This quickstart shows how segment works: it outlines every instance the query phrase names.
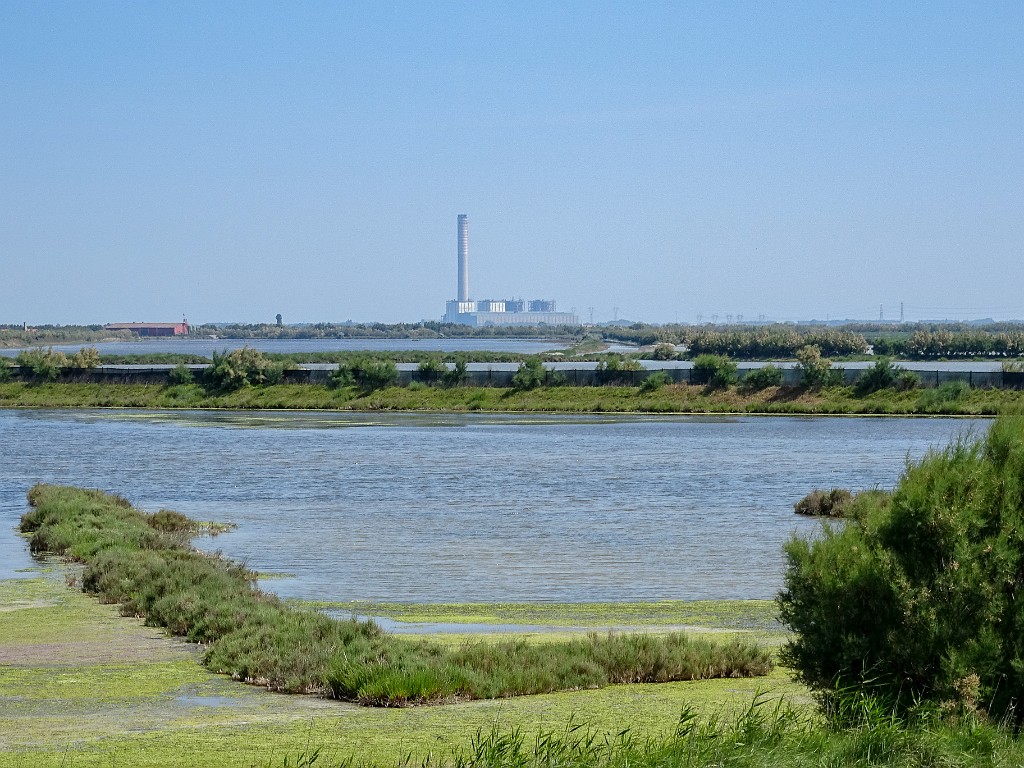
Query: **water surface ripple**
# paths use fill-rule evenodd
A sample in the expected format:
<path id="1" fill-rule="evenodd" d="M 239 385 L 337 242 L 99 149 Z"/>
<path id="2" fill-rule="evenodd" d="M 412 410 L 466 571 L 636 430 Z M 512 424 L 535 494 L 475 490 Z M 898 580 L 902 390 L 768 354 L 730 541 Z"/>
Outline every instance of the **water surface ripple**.
<path id="1" fill-rule="evenodd" d="M 29 485 L 38 481 L 84 485 L 121 493 L 145 509 L 173 508 L 200 519 L 234 521 L 238 529 L 204 543 L 261 571 L 289 574 L 262 584 L 284 596 L 318 599 L 443 602 L 602 601 L 773 597 L 782 581 L 782 543 L 795 531 L 812 532 L 818 524 L 794 516 L 791 504 L 812 487 L 890 487 L 906 463 L 964 430 L 984 431 L 985 420 L 751 417 L 736 418 L 192 412 L 0 411 L 0 579 L 30 565 L 24 542 L 13 533 Z"/>

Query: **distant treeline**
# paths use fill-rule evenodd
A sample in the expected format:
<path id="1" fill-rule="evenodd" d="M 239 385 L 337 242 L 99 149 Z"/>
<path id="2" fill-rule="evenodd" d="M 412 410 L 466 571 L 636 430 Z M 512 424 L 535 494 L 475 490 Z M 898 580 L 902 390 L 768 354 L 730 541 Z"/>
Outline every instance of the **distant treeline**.
<path id="1" fill-rule="evenodd" d="M 575 345 L 563 354 L 588 353 L 588 359 L 597 359 L 601 341 L 620 342 L 642 346 L 656 345 L 656 359 L 690 358 L 706 354 L 753 360 L 792 359 L 805 347 L 814 346 L 827 358 L 856 358 L 870 353 L 917 360 L 986 358 L 998 359 L 1024 356 L 1024 326 L 1018 323 L 995 323 L 975 326 L 964 324 L 862 324 L 841 326 L 781 324 L 759 326 L 741 325 L 651 325 L 638 323 L 629 326 L 598 328 L 566 326 L 513 327 L 499 326 L 480 328 L 435 322 L 414 323 L 320 324 L 297 326 L 266 324 L 211 324 L 192 327 L 192 336 L 240 339 L 352 339 L 523 338 L 557 339 Z M 32 328 L 0 325 L 0 348 L 31 347 L 137 338 L 128 331 L 110 332 L 99 326 L 43 326 Z M 201 363 L 209 360 L 195 355 L 179 355 L 155 352 L 143 356 L 104 356 L 103 363 Z M 282 362 L 341 363 L 367 352 L 313 352 L 300 355 L 275 355 Z M 525 354 L 482 352 L 444 354 L 448 361 L 462 359 L 468 362 L 521 362 Z M 398 362 L 417 363 L 437 358 L 439 353 L 416 351 L 375 352 L 373 356 Z M 561 353 L 548 353 L 547 359 L 558 359 Z"/>
<path id="2" fill-rule="evenodd" d="M 576 339 L 584 336 L 584 329 L 579 326 L 488 326 L 479 328 L 466 325 L 427 321 L 418 323 L 372 323 L 344 324 L 320 323 L 305 325 L 247 324 L 209 324 L 191 327 L 192 335 L 213 336 L 241 339 L 314 339 L 356 338 L 396 338 L 419 339 L 454 338 L 539 338 Z"/>
<path id="3" fill-rule="evenodd" d="M 972 358 L 1004 358 L 1024 356 L 1024 329 L 1018 324 L 995 324 L 991 327 L 909 325 L 896 327 L 882 325 L 865 327 L 860 331 L 818 326 L 777 325 L 756 327 L 682 326 L 634 326 L 605 331 L 605 339 L 643 345 L 673 345 L 686 347 L 685 357 L 693 357 L 702 354 L 714 354 L 740 359 L 766 359 L 793 358 L 802 347 L 817 346 L 824 356 L 834 358 L 862 356 L 873 350 L 874 354 L 913 359 Z"/>
<path id="4" fill-rule="evenodd" d="M 93 343 L 108 340 L 130 340 L 135 337 L 128 331 L 108 331 L 101 325 L 73 326 L 49 325 L 26 328 L 22 325 L 0 325 L 0 348 L 11 348 L 83 343 Z"/>
<path id="5" fill-rule="evenodd" d="M 878 354 L 916 359 L 961 358 L 995 358 L 1018 357 L 1024 355 L 1024 332 L 1019 329 L 995 333 L 975 330 L 957 332 L 942 329 L 938 330 L 916 330 L 907 338 L 878 338 L 873 340 L 874 351 Z"/>
<path id="6" fill-rule="evenodd" d="M 1017 322 L 992 322 L 983 324 L 953 323 L 851 323 L 840 326 L 810 323 L 805 324 L 779 323 L 762 325 L 736 324 L 715 324 L 693 325 L 676 324 L 654 325 L 641 323 L 597 329 L 606 339 L 640 345 L 651 345 L 660 343 L 685 344 L 690 337 L 701 332 L 756 334 L 764 332 L 791 332 L 801 336 L 833 332 L 858 336 L 872 343 L 876 339 L 908 339 L 916 332 L 937 332 L 944 331 L 954 334 L 1011 334 L 1024 332 L 1024 324 Z"/>

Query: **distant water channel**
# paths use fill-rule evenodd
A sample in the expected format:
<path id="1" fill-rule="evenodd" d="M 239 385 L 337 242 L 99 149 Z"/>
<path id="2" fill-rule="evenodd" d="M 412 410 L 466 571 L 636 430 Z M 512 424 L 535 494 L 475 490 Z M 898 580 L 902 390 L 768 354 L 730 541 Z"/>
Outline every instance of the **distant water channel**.
<path id="1" fill-rule="evenodd" d="M 339 601 L 360 600 L 431 602 L 496 601 L 609 601 L 679 599 L 771 598 L 780 586 L 783 569 L 781 546 L 793 531 L 812 534 L 818 523 L 794 516 L 791 505 L 812 487 L 891 487 L 906 463 L 963 431 L 984 432 L 986 420 L 752 417 L 736 418 L 188 412 L 0 411 L 0 579 L 31 565 L 24 542 L 13 533 L 28 487 L 37 481 L 83 485 L 121 493 L 146 509 L 173 508 L 200 519 L 236 522 L 238 529 L 202 544 L 282 577 L 263 580 L 263 586 L 285 596 Z"/>
<path id="2" fill-rule="evenodd" d="M 214 352 L 230 351 L 244 347 L 256 349 L 262 352 L 287 354 L 344 351 L 356 352 L 373 351 L 471 352 L 478 351 L 535 354 L 566 348 L 566 344 L 557 340 L 541 339 L 468 338 L 402 339 L 349 338 L 343 339 L 256 339 L 154 338 L 145 340 L 105 342 L 82 344 L 52 345 L 54 349 L 70 354 L 85 346 L 92 346 L 105 355 L 170 354 L 193 354 L 210 358 Z M 18 355 L 19 349 L 0 350 L 0 355 L 11 357 Z"/>

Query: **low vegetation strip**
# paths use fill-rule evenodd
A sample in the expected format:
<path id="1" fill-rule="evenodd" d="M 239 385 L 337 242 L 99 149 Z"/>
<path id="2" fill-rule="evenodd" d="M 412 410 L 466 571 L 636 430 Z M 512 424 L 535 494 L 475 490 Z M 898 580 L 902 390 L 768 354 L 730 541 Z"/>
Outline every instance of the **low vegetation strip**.
<path id="1" fill-rule="evenodd" d="M 524 391 L 495 387 L 390 387 L 366 393 L 354 387 L 332 388 L 314 384 L 286 384 L 251 386 L 225 393 L 209 393 L 197 384 L 169 385 L 0 382 L 0 408 L 23 408 L 229 409 L 233 410 L 266 409 L 362 411 L 395 411 L 708 414 L 723 413 L 824 415 L 831 414 L 872 415 L 931 415 L 986 416 L 1024 405 L 1024 391 L 968 389 L 952 395 L 942 388 L 913 392 L 882 391 L 860 399 L 843 386 L 810 392 L 777 386 L 751 393 L 734 388 L 708 391 L 706 387 L 691 385 L 667 385 L 650 392 L 627 386 L 581 387 L 545 387 Z"/>
<path id="2" fill-rule="evenodd" d="M 543 643 L 477 641 L 454 649 L 424 640 L 415 641 L 386 634 L 371 622 L 336 619 L 289 605 L 255 587 L 255 574 L 236 562 L 195 550 L 190 543 L 200 524 L 168 510 L 149 515 L 132 507 L 128 500 L 99 491 L 38 484 L 28 492 L 32 509 L 22 517 L 21 530 L 29 534 L 33 553 L 53 553 L 84 563 L 83 588 L 108 602 L 119 603 L 124 614 L 144 618 L 148 625 L 164 627 L 173 634 L 208 646 L 202 661 L 213 671 L 282 692 L 315 693 L 375 706 L 399 706 L 601 687 L 612 683 L 655 682 L 764 675 L 772 669 L 771 652 L 739 638 L 719 643 L 674 632 L 665 635 L 591 634 L 575 640 Z"/>

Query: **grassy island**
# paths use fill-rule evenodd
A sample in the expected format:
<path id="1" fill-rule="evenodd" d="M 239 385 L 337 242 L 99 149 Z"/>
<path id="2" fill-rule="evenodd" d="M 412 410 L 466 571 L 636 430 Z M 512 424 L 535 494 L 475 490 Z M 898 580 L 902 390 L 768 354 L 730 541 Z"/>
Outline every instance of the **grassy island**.
<path id="1" fill-rule="evenodd" d="M 659 682 L 764 675 L 772 669 L 770 652 L 738 638 L 719 643 L 674 632 L 659 635 L 592 633 L 582 638 L 540 644 L 517 641 L 467 643 L 458 647 L 389 636 L 370 621 L 340 620 L 287 604 L 255 587 L 255 574 L 229 560 L 197 551 L 188 544 L 199 526 L 182 515 L 165 510 L 149 515 L 133 508 L 125 499 L 95 491 L 37 484 L 28 494 L 33 509 L 21 519 L 33 552 L 58 554 L 85 564 L 82 587 L 106 601 L 120 603 L 122 612 L 206 647 L 202 663 L 215 672 L 282 692 L 315 693 L 367 705 L 392 706 L 504 697 L 576 689 L 598 688 L 613 683 Z"/>

